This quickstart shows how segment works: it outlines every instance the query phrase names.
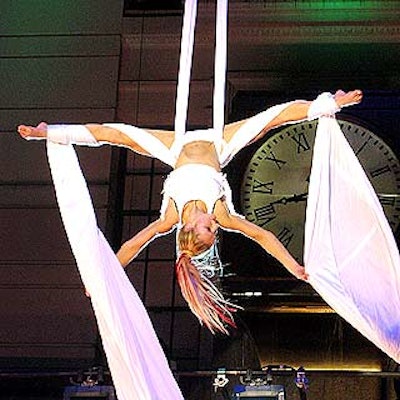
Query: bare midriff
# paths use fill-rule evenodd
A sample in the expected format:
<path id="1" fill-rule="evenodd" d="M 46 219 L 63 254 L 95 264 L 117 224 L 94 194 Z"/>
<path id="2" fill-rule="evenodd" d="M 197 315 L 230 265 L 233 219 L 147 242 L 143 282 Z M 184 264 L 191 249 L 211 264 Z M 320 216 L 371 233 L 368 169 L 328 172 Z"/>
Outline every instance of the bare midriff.
<path id="1" fill-rule="evenodd" d="M 214 144 L 215 143 L 203 141 L 194 141 L 183 146 L 182 150 L 175 165 L 175 169 L 187 164 L 201 164 L 210 166 L 214 168 L 218 171 L 220 171 L 220 166 L 217 153 Z"/>

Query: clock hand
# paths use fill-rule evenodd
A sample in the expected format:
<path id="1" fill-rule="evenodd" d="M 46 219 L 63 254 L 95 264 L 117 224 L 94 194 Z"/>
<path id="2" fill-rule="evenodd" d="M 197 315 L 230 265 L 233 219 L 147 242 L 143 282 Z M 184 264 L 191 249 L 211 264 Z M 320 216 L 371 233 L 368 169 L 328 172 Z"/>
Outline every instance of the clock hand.
<path id="1" fill-rule="evenodd" d="M 294 202 L 306 201 L 308 197 L 308 193 L 304 193 L 300 194 L 296 194 L 292 196 L 287 201 Z"/>
<path id="2" fill-rule="evenodd" d="M 287 197 L 283 197 L 270 203 L 271 204 L 286 204 L 291 202 L 295 202 L 306 201 L 308 196 L 308 193 L 303 193 L 301 194 L 295 194 L 291 196 Z"/>
<path id="3" fill-rule="evenodd" d="M 293 202 L 297 203 L 298 202 L 302 201 L 306 201 L 308 196 L 308 193 L 304 193 L 300 194 L 296 194 L 289 196 L 282 197 L 270 203 L 270 204 L 274 205 L 275 204 L 285 204 Z M 394 205 L 394 201 L 398 198 L 400 197 L 400 195 L 395 194 L 377 193 L 377 195 L 382 204 L 388 205 Z"/>

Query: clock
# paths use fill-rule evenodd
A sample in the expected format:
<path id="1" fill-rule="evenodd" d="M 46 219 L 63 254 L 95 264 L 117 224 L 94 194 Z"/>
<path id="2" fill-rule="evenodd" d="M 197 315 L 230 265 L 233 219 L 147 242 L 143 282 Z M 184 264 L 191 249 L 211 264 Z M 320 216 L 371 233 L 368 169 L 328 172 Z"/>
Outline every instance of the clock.
<path id="1" fill-rule="evenodd" d="M 247 166 L 241 186 L 241 201 L 242 211 L 247 219 L 265 229 L 273 232 L 301 264 L 302 260 L 304 236 L 305 214 L 313 147 L 317 125 L 317 121 L 311 121 L 287 126 L 265 140 L 255 152 Z M 391 227 L 395 233 L 400 223 L 400 166 L 398 158 L 388 145 L 378 136 L 370 130 L 356 123 L 343 120 L 338 120 L 339 125 L 362 165 L 378 196 Z"/>

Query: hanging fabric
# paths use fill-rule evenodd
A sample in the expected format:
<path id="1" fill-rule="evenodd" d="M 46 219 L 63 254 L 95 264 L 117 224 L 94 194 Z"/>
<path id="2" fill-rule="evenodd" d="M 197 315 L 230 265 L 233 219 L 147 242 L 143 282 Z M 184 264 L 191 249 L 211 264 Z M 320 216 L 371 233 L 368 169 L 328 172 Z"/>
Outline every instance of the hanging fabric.
<path id="1" fill-rule="evenodd" d="M 124 270 L 98 227 L 90 195 L 75 152 L 71 145 L 60 145 L 48 141 L 47 145 L 49 162 L 63 223 L 84 285 L 90 296 L 116 392 L 119 400 L 175 400 L 184 399 L 172 374 L 147 312 Z"/>
<path id="2" fill-rule="evenodd" d="M 183 397 L 171 371 L 146 310 L 115 255 L 98 227 L 90 195 L 75 152 L 71 145 L 60 145 L 48 141 L 47 146 L 49 163 L 56 191 L 58 203 L 68 238 L 84 285 L 89 293 L 115 388 L 119 400 L 179 400 Z M 177 100 L 176 119 L 175 123 L 177 135 L 183 135 L 186 130 L 186 118 L 189 93 L 190 72 L 192 59 L 197 2 L 193 0 L 187 0 L 185 8 Z M 219 99 L 225 90 L 221 86 L 221 76 L 226 74 L 220 71 L 216 89 Z M 219 55 L 216 68 L 226 68 L 221 59 L 226 55 Z M 219 128 L 222 136 L 223 126 Z M 218 34 L 219 41 L 223 32 Z M 226 4 L 227 0 L 219 1 Z"/>
<path id="3" fill-rule="evenodd" d="M 214 84 L 213 107 L 213 126 L 216 135 L 217 135 L 222 139 L 223 131 L 225 123 L 225 94 L 226 78 L 227 56 L 227 28 L 228 6 L 227 0 L 217 0 L 216 25 L 215 55 L 214 74 Z"/>
<path id="4" fill-rule="evenodd" d="M 184 134 L 186 131 L 186 126 L 188 105 L 190 90 L 190 82 L 194 43 L 194 37 L 197 12 L 197 0 L 186 0 L 185 4 L 181 43 L 177 89 L 175 116 L 175 134 L 179 136 Z"/>
<path id="5" fill-rule="evenodd" d="M 358 160 L 341 131 L 336 119 L 324 117 L 319 120 L 314 148 L 306 215 L 304 260 L 310 283 L 326 302 L 341 316 L 378 347 L 400 364 L 400 261 L 399 252 L 391 230 L 375 192 Z"/>
<path id="6" fill-rule="evenodd" d="M 190 83 L 194 43 L 194 38 L 197 10 L 197 0 L 186 0 L 185 5 L 184 20 L 183 24 L 180 55 L 179 70 L 177 88 L 175 120 L 175 132 L 178 137 L 185 134 L 186 130 L 189 97 L 190 93 Z M 227 53 L 227 30 L 228 0 L 217 0 L 216 15 L 215 50 L 214 75 L 213 108 L 213 128 L 220 141 L 222 137 L 225 121 L 225 95 L 226 75 Z"/>

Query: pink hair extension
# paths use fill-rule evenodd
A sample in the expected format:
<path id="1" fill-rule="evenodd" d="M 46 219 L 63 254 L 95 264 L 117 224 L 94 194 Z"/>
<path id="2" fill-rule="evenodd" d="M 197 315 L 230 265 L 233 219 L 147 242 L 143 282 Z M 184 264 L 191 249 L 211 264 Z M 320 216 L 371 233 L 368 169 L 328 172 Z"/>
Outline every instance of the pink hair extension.
<path id="1" fill-rule="evenodd" d="M 176 272 L 177 280 L 180 286 L 181 292 L 189 307 L 199 320 L 202 325 L 204 324 L 212 333 L 220 332 L 225 334 L 229 334 L 226 324 L 236 328 L 232 313 L 237 311 L 240 307 L 235 305 L 224 299 L 223 295 L 209 279 L 198 271 L 191 261 L 190 255 L 185 254 L 181 254 L 176 263 Z"/>

